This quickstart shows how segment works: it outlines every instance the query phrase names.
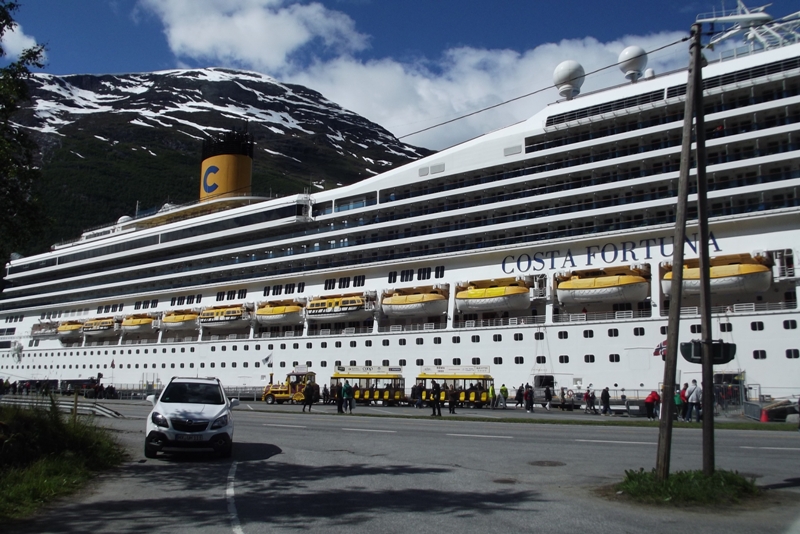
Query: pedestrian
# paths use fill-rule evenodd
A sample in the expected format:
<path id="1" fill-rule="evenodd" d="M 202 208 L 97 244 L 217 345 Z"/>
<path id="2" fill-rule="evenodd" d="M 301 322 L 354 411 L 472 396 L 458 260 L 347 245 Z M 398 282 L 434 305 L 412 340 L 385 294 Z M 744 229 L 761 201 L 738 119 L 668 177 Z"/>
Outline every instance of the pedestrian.
<path id="1" fill-rule="evenodd" d="M 655 421 L 655 404 L 660 402 L 660 397 L 658 393 L 654 390 L 646 397 L 645 402 L 646 413 L 649 421 Z"/>
<path id="2" fill-rule="evenodd" d="M 508 389 L 507 388 L 504 383 L 503 385 L 502 383 L 500 390 L 498 401 L 502 406 L 504 410 L 507 408 Z"/>
<path id="3" fill-rule="evenodd" d="M 458 392 L 453 384 L 450 385 L 448 401 L 449 409 L 449 414 L 456 414 L 455 408 L 458 402 Z"/>
<path id="4" fill-rule="evenodd" d="M 560 387 L 560 393 L 559 397 L 560 401 L 560 410 L 565 412 L 566 408 L 566 388 L 562 387 L 561 389 Z"/>
<path id="5" fill-rule="evenodd" d="M 593 414 L 598 415 L 600 414 L 597 410 L 596 405 L 596 396 L 594 391 L 592 391 L 589 400 L 590 408 Z"/>
<path id="6" fill-rule="evenodd" d="M 532 387 L 528 384 L 526 384 L 524 394 L 525 404 L 527 413 L 534 413 L 534 391 Z"/>
<path id="7" fill-rule="evenodd" d="M 677 413 L 679 413 L 679 420 L 684 421 L 686 420 L 686 415 L 688 408 L 688 398 L 687 393 L 688 387 L 688 383 L 684 383 L 683 387 L 680 391 L 679 395 L 681 402 L 681 410 Z"/>
<path id="8" fill-rule="evenodd" d="M 337 408 L 337 413 L 344 413 L 343 404 L 343 387 L 341 383 L 337 381 L 337 384 L 332 388 L 334 393 L 334 397 L 336 402 Z"/>
<path id="9" fill-rule="evenodd" d="M 585 404 L 584 413 L 589 413 L 590 405 L 590 390 L 587 386 L 587 388 L 583 396 L 583 400 Z"/>
<path id="10" fill-rule="evenodd" d="M 702 400 L 701 391 L 697 384 L 697 382 L 694 378 L 691 382 L 691 386 L 688 387 L 686 392 L 687 398 L 687 406 L 686 421 L 691 423 L 695 408 L 697 411 L 697 415 L 696 422 L 700 423 L 701 398 Z"/>
<path id="11" fill-rule="evenodd" d="M 423 400 L 422 396 L 424 391 L 424 387 L 423 384 L 419 384 L 417 388 L 417 396 L 415 406 L 416 408 L 421 409 L 423 408 Z"/>
<path id="12" fill-rule="evenodd" d="M 552 392 L 549 386 L 549 385 L 545 387 L 544 397 L 545 395 L 545 410 L 550 411 L 552 399 Z"/>
<path id="13" fill-rule="evenodd" d="M 680 389 L 676 387 L 676 389 L 673 399 L 675 407 L 677 418 L 680 422 L 682 419 L 682 414 L 681 416 L 682 411 L 683 401 L 681 398 Z"/>
<path id="14" fill-rule="evenodd" d="M 352 414 L 355 402 L 353 389 L 348 380 L 346 380 L 342 388 L 342 396 L 344 404 L 344 409 L 347 410 L 351 414 Z"/>
<path id="15" fill-rule="evenodd" d="M 323 404 L 327 405 L 330 401 L 330 394 L 327 385 L 327 384 L 323 386 L 322 395 Z"/>
<path id="16" fill-rule="evenodd" d="M 601 393 L 601 413 L 608 416 L 613 415 L 610 408 L 610 395 L 609 388 L 605 387 Z"/>
<path id="17" fill-rule="evenodd" d="M 418 388 L 416 384 L 413 384 L 411 388 L 410 397 L 410 404 L 413 404 L 416 408 L 416 401 L 418 393 Z"/>
<path id="18" fill-rule="evenodd" d="M 490 406 L 493 411 L 496 407 L 497 401 L 495 388 L 493 382 L 492 382 L 489 387 L 489 394 Z"/>
<path id="19" fill-rule="evenodd" d="M 430 395 L 430 403 L 432 408 L 432 412 L 431 416 L 441 416 L 441 412 L 440 399 L 441 389 L 439 385 L 436 380 L 432 380 Z"/>
<path id="20" fill-rule="evenodd" d="M 303 391 L 303 406 L 302 411 L 305 412 L 307 406 L 310 414 L 314 400 L 314 396 L 315 392 L 313 383 L 309 381 L 306 384 Z"/>
<path id="21" fill-rule="evenodd" d="M 515 407 L 515 408 L 523 406 L 524 398 L 524 387 L 522 383 L 517 389 L 515 397 L 516 402 Z"/>

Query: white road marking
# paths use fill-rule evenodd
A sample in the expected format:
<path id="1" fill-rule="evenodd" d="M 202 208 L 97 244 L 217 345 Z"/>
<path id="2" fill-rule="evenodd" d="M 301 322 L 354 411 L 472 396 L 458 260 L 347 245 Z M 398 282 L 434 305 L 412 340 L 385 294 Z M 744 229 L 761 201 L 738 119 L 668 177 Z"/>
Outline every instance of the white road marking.
<path id="1" fill-rule="evenodd" d="M 254 409 L 248 404 L 246 404 L 246 407 L 252 411 L 254 411 Z"/>
<path id="2" fill-rule="evenodd" d="M 237 469 L 237 462 L 234 461 L 228 474 L 226 492 L 227 506 L 233 534 L 244 534 L 240 524 L 234 500 L 235 494 L 234 486 L 236 469 Z"/>
<path id="3" fill-rule="evenodd" d="M 657 445 L 657 443 L 651 442 L 645 442 L 623 441 L 599 440 L 576 439 L 575 441 L 580 442 L 600 443 L 623 444 L 632 444 L 653 445 Z"/>
<path id="4" fill-rule="evenodd" d="M 513 436 L 486 435 L 482 435 L 460 434 L 445 434 L 448 436 L 465 437 L 488 438 L 509 439 L 513 439 Z"/>
<path id="5" fill-rule="evenodd" d="M 349 431 L 367 432 L 384 433 L 396 433 L 396 431 L 390 430 L 383 430 L 369 429 L 347 428 L 342 428 L 342 430 Z"/>
<path id="6" fill-rule="evenodd" d="M 772 447 L 762 447 L 744 446 L 739 447 L 742 449 L 746 449 L 769 450 L 775 450 L 796 451 L 800 451 L 800 448 L 794 448 Z"/>
<path id="7" fill-rule="evenodd" d="M 302 429 L 307 428 L 306 426 L 296 425 L 275 424 L 263 424 L 263 426 L 275 427 L 290 428 L 297 428 Z"/>
<path id="8" fill-rule="evenodd" d="M 398 413 L 395 411 L 381 409 L 375 408 L 370 407 L 369 409 L 376 412 L 382 413 L 393 414 L 393 415 Z"/>

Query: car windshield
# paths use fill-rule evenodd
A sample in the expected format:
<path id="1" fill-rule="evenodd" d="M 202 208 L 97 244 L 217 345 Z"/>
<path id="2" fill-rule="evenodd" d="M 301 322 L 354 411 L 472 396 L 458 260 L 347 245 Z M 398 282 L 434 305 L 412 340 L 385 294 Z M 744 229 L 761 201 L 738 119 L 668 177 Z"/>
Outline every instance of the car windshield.
<path id="1" fill-rule="evenodd" d="M 160 401 L 166 403 L 208 404 L 224 404 L 223 395 L 220 386 L 216 384 L 174 382 L 168 385 L 161 397 Z"/>

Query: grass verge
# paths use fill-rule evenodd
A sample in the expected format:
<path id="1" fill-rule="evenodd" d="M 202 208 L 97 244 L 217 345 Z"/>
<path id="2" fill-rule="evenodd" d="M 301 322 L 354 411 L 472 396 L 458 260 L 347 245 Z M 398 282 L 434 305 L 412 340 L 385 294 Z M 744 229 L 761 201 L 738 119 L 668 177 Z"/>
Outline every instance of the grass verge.
<path id="1" fill-rule="evenodd" d="M 5 521 L 23 518 L 31 514 L 44 504 L 58 497 L 72 493 L 79 489 L 99 472 L 117 465 L 124 460 L 124 452 L 106 430 L 93 424 L 91 419 L 79 418 L 73 424 L 52 401 L 49 407 L 28 408 L 13 406 L 0 406 L 0 525 Z"/>
<path id="2" fill-rule="evenodd" d="M 626 470 L 625 479 L 614 487 L 616 491 L 637 502 L 648 504 L 679 506 L 713 506 L 737 504 L 743 500 L 759 496 L 760 491 L 753 480 L 731 471 L 717 470 L 711 477 L 704 475 L 702 471 L 681 471 L 671 474 L 665 482 L 657 480 L 654 470 L 649 472 Z"/>

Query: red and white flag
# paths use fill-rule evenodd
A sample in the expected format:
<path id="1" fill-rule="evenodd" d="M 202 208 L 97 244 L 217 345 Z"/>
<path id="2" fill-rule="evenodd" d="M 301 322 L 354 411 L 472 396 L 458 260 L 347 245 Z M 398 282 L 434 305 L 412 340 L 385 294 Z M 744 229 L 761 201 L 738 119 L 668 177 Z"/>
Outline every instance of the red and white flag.
<path id="1" fill-rule="evenodd" d="M 654 356 L 661 356 L 662 358 L 666 357 L 667 351 L 667 340 L 663 341 L 657 345 L 653 353 Z"/>

